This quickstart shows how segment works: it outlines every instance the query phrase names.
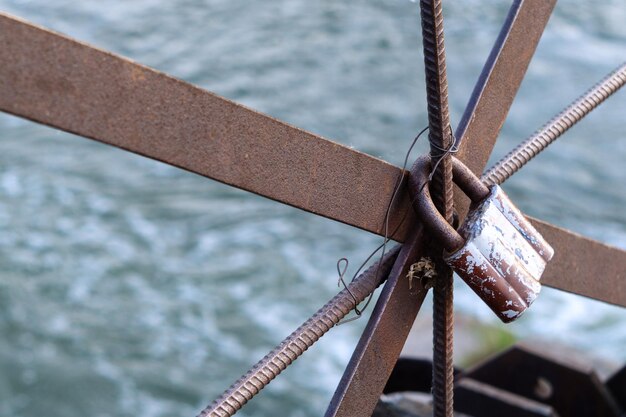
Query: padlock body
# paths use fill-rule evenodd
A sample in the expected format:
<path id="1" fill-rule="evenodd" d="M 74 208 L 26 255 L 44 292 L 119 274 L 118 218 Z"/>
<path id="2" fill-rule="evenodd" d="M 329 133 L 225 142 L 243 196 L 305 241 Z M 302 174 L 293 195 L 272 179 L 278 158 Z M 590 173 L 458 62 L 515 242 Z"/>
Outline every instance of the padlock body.
<path id="1" fill-rule="evenodd" d="M 465 244 L 453 253 L 446 255 L 445 260 L 454 270 L 498 316 L 504 322 L 513 321 L 525 311 L 535 299 L 541 290 L 540 279 L 547 263 L 553 256 L 553 249 L 512 203 L 497 185 L 491 188 L 489 196 L 471 209 L 459 232 L 465 239 Z"/>

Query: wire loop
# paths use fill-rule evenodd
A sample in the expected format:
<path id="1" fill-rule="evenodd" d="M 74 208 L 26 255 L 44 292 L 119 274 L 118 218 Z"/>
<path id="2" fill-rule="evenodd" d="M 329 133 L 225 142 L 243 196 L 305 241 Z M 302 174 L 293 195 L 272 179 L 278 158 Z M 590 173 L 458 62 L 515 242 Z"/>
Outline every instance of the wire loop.
<path id="1" fill-rule="evenodd" d="M 359 267 L 353 276 L 351 282 L 357 277 L 359 273 L 378 251 L 382 250 L 380 257 L 381 261 L 385 256 L 387 243 L 391 240 L 389 230 L 389 221 L 392 207 L 402 186 L 405 176 L 405 170 L 411 153 L 418 140 L 429 128 L 425 127 L 419 132 L 413 140 L 405 156 L 404 162 L 399 177 L 396 181 L 392 195 L 387 207 L 384 220 L 384 236 L 383 243 L 374 250 Z M 343 284 L 344 288 L 349 292 L 353 299 L 356 299 L 344 281 L 344 276 L 348 266 L 348 259 L 344 257 L 338 260 L 337 265 L 337 269 L 339 276 L 338 284 Z M 356 316 L 343 320 L 336 325 L 344 324 L 359 318 L 371 302 L 373 296 L 373 292 L 368 298 L 364 306 L 360 310 L 356 304 L 354 308 Z M 406 212 L 405 214 L 391 235 L 394 235 L 402 225 L 406 219 Z M 457 151 L 456 145 L 444 151 L 443 156 L 448 153 L 453 153 Z M 380 261 L 376 273 L 376 278 L 379 279 L 380 269 Z M 345 259 L 345 268 L 341 271 L 340 265 Z"/>

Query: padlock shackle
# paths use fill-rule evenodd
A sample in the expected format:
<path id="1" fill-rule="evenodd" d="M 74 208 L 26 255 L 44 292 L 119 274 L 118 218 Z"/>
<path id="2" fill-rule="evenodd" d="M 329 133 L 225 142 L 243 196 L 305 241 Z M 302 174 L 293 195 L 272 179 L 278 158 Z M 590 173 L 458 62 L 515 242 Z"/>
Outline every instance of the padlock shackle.
<path id="1" fill-rule="evenodd" d="M 429 187 L 423 185 L 428 183 L 431 170 L 431 161 L 429 156 L 425 155 L 418 158 L 411 170 L 409 178 L 409 191 L 412 196 L 413 207 L 419 218 L 431 232 L 437 240 L 441 242 L 446 251 L 452 252 L 465 245 L 465 239 L 444 219 L 435 206 L 432 200 Z M 490 190 L 471 170 L 455 157 L 451 156 L 453 167 L 453 176 L 454 182 L 476 205 L 489 196 Z"/>

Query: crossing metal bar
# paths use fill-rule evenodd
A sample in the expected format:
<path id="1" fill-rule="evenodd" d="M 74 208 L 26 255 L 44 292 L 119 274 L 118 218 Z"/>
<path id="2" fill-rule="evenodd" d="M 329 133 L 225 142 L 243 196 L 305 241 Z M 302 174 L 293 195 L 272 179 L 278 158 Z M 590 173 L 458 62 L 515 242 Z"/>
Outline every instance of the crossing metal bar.
<path id="1" fill-rule="evenodd" d="M 424 245 L 425 237 L 422 228 L 418 226 L 415 232 L 403 246 L 369 320 L 327 409 L 324 417 L 370 417 L 397 360 L 427 292 L 419 283 L 415 283 L 414 289 L 410 290 L 406 276 L 411 264 L 425 254 L 428 248 Z"/>
<path id="2" fill-rule="evenodd" d="M 490 56 L 477 83 L 457 133 L 461 143 L 478 148 L 477 154 L 481 161 L 474 167 L 479 172 L 483 169 L 501 126 L 524 75 L 531 56 L 526 51 L 533 51 L 547 21 L 555 1 L 547 1 L 548 9 L 534 0 L 514 1 Z M 325 417 L 369 417 L 400 353 L 405 339 L 419 309 L 424 290 L 420 289 L 413 295 L 408 289 L 406 281 L 394 279 L 393 272 L 379 299 L 326 412 Z M 419 227 L 408 239 L 418 241 L 426 237 Z M 499 84 L 502 79 L 508 80 L 507 88 L 502 89 Z M 461 194 L 456 192 L 455 204 L 459 204 Z M 528 37 L 530 44 L 522 42 L 522 34 Z M 520 56 L 525 57 L 526 63 L 519 64 Z M 483 135 L 488 138 L 484 144 L 480 141 Z M 494 112 L 496 123 L 489 117 Z"/>
<path id="3" fill-rule="evenodd" d="M 0 13 L 0 110 L 62 130 L 118 147 L 266 197 L 298 208 L 382 235 L 382 226 L 387 206 L 400 172 L 398 168 L 385 162 L 289 125 L 119 56 L 100 50 L 7 15 Z M 410 205 L 403 194 L 389 223 L 389 230 L 395 230 Z M 403 241 L 406 225 L 395 237 Z M 413 214 L 409 209 L 407 222 Z"/>
<path id="4" fill-rule="evenodd" d="M 0 14 L 0 110 L 59 129 L 113 145 L 264 196 L 380 235 L 384 234 L 382 224 L 400 169 L 385 162 L 283 123 L 131 61 L 100 50 L 7 15 Z M 626 307 L 625 270 L 626 252 L 546 224 L 551 245 L 564 248 L 549 265 L 543 279 L 550 286 Z M 402 190 L 390 220 L 390 230 L 403 223 L 393 238 L 400 242 L 404 241 L 413 218 L 406 191 Z M 482 97 L 501 76 L 492 73 L 512 69 L 515 61 L 503 64 L 513 54 L 501 52 L 489 77 L 481 77 L 486 84 L 475 89 Z M 486 110 L 498 105 L 486 100 L 468 113 L 468 121 L 489 117 Z M 476 155 L 460 153 L 459 158 L 471 166 Z M 612 262 L 583 262 L 588 259 L 608 259 Z M 483 98 L 474 97 L 471 101 L 481 103 Z"/>
<path id="5" fill-rule="evenodd" d="M 462 161 L 477 175 L 481 174 L 487 163 L 510 108 L 522 82 L 540 39 L 548 22 L 557 0 L 514 0 L 500 33 L 483 69 L 455 133 L 459 150 L 457 156 Z M 455 208 L 462 219 L 469 208 L 469 200 L 459 192 L 455 192 Z"/>

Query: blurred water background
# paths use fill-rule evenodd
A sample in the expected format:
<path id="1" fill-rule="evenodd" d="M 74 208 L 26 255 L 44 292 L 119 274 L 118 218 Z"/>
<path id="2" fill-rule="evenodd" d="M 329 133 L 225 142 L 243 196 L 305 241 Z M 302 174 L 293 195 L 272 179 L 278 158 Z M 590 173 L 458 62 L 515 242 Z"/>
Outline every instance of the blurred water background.
<path id="1" fill-rule="evenodd" d="M 0 113 L 0 417 L 193 416 L 337 291 L 335 264 L 340 256 L 350 257 L 353 268 L 380 242 L 375 236 L 125 152 Z M 305 1 L 151 0 L 76 1 L 0 0 L 0 9 L 158 69 L 303 128 L 399 165 L 413 136 L 427 124 L 418 4 L 406 0 Z M 626 249 L 626 132 L 626 92 L 620 92 L 504 186 L 519 206 L 527 213 Z M 621 0 L 562 0 L 557 6 L 503 130 L 493 158 L 501 156 L 626 58 L 626 8 Z M 528 314 L 507 328 L 519 338 L 536 337 L 557 341 L 618 362 L 626 360 L 626 310 L 547 289 Z M 321 416 L 367 319 L 336 328 L 242 411 L 241 416 Z M 476 0 L 445 3 L 451 114 L 456 124 L 507 12 L 509 2 Z M 497 326 L 496 319 L 464 285 L 457 285 L 457 312 Z"/>

